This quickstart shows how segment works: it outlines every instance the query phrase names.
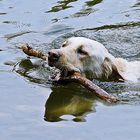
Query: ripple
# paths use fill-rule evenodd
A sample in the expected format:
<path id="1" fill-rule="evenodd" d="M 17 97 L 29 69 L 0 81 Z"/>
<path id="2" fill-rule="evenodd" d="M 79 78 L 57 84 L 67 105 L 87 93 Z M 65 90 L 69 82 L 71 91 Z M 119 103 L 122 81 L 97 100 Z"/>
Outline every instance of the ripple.
<path id="1" fill-rule="evenodd" d="M 8 13 L 2 12 L 0 12 L 0 15 L 6 15 Z"/>
<path id="2" fill-rule="evenodd" d="M 34 31 L 22 31 L 20 32 L 12 33 L 4 35 L 4 38 L 7 38 L 7 40 L 20 36 L 25 34 L 32 33 L 37 33 Z"/>

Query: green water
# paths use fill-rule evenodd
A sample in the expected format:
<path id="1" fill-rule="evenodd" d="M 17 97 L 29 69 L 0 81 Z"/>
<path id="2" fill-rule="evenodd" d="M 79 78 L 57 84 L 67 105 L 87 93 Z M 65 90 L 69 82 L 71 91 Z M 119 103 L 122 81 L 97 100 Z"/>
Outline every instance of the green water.
<path id="1" fill-rule="evenodd" d="M 48 1 L 42 0 L 35 1 L 33 0 L 0 0 L 0 139 L 3 140 L 45 140 L 65 140 L 63 139 L 73 140 L 139 140 L 140 136 L 140 83 L 120 83 L 93 81 L 98 85 L 110 93 L 118 96 L 121 100 L 121 102 L 114 104 L 108 104 L 91 95 L 83 88 L 78 85 L 72 84 L 64 86 L 60 85 L 54 85 L 48 80 L 53 70 L 43 61 L 35 58 L 30 59 L 18 48 L 21 44 L 28 43 L 36 49 L 42 50 L 46 52 L 52 48 L 59 48 L 62 42 L 69 37 L 74 36 L 82 36 L 96 40 L 104 44 L 111 54 L 118 57 L 122 57 L 128 60 L 140 60 L 140 0 L 66 0 L 61 1 L 53 0 Z"/>

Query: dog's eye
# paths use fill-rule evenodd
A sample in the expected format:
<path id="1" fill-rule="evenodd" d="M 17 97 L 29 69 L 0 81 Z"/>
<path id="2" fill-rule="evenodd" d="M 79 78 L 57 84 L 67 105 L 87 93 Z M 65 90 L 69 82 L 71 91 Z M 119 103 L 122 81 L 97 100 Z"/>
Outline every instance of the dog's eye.
<path id="1" fill-rule="evenodd" d="M 68 41 L 65 41 L 62 45 L 62 47 L 66 47 L 68 43 Z"/>
<path id="2" fill-rule="evenodd" d="M 65 47 L 66 45 L 67 44 L 62 44 L 62 47 Z"/>
<path id="3" fill-rule="evenodd" d="M 78 53 L 82 55 L 87 55 L 87 52 L 83 50 L 80 48 L 77 50 L 77 54 Z"/>

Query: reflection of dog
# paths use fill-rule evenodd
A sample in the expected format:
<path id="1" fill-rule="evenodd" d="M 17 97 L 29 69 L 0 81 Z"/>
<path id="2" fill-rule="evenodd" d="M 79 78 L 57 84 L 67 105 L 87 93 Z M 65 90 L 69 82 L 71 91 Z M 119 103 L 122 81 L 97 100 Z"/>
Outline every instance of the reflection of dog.
<path id="1" fill-rule="evenodd" d="M 121 58 L 116 58 L 110 54 L 104 46 L 98 42 L 86 38 L 80 37 L 72 37 L 65 41 L 60 49 L 54 49 L 48 52 L 49 56 L 48 58 L 49 64 L 50 66 L 54 66 L 60 69 L 61 70 L 63 75 L 66 76 L 72 72 L 77 71 L 84 75 L 88 78 L 93 78 L 111 81 L 111 80 L 116 81 L 132 81 L 137 82 L 140 77 L 140 62 L 138 61 L 129 62 Z"/>
<path id="2" fill-rule="evenodd" d="M 89 94 L 80 94 L 76 92 L 78 91 L 72 91 L 66 88 L 60 87 L 53 87 L 52 90 L 52 92 L 47 100 L 45 107 L 45 113 L 44 118 L 47 122 L 48 121 L 54 122 L 63 120 L 65 114 L 66 115 L 70 115 L 74 116 L 73 121 L 86 121 L 85 118 L 88 113 L 95 111 L 94 104 L 94 98 L 90 98 L 92 97 L 87 95 Z M 66 116 L 65 118 L 67 119 Z"/>

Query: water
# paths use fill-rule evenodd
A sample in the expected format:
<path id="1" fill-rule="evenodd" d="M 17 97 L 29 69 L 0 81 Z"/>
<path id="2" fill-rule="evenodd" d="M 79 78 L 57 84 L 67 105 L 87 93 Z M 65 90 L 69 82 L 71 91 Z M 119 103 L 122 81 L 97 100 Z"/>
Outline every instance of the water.
<path id="1" fill-rule="evenodd" d="M 114 94 L 120 98 L 121 102 L 114 104 L 108 104 L 91 95 L 83 88 L 76 84 L 72 84 L 65 86 L 52 84 L 48 79 L 53 70 L 43 61 L 35 58 L 28 59 L 18 47 L 22 44 L 28 43 L 36 49 L 47 51 L 52 48 L 59 48 L 62 42 L 67 38 L 73 36 L 82 36 L 97 40 L 105 45 L 109 52 L 118 57 L 122 57 L 128 60 L 140 60 L 140 7 L 140 0 L 96 0 L 92 1 L 80 0 L 68 0 L 62 1 L 54 0 L 48 1 L 40 0 L 36 1 L 30 0 L 0 0 L 0 84 L 0 139 L 5 140 L 39 140 L 37 139 L 60 140 L 64 139 L 73 140 L 89 140 L 93 139 L 100 140 L 104 139 L 105 140 L 138 140 L 140 136 L 139 132 L 140 128 L 140 83 L 120 83 L 93 81 L 98 85 L 110 93 Z"/>

